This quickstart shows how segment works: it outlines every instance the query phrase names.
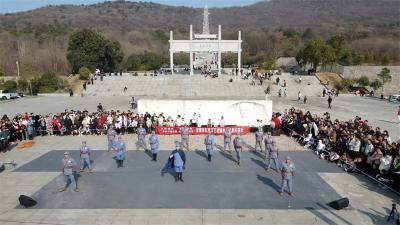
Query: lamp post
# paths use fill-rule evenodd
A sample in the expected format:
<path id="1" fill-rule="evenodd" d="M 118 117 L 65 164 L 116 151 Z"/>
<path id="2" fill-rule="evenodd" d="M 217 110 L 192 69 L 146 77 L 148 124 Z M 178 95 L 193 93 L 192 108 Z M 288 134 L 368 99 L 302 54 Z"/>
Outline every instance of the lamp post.
<path id="1" fill-rule="evenodd" d="M 19 63 L 20 62 L 16 61 L 17 71 L 17 76 L 19 79 L 20 74 Z"/>

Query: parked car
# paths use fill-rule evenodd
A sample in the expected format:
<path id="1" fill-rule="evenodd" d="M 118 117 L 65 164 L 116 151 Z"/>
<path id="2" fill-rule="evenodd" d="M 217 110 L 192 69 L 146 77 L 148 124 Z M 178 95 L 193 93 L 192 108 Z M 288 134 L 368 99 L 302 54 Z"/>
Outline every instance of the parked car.
<path id="1" fill-rule="evenodd" d="M 392 102 L 400 102 L 400 94 L 394 94 L 396 95 L 392 95 L 389 97 L 389 101 Z"/>
<path id="2" fill-rule="evenodd" d="M 11 92 L 0 90 L 0 99 L 2 100 L 6 100 L 18 98 L 20 97 L 18 93 L 14 92 Z"/>

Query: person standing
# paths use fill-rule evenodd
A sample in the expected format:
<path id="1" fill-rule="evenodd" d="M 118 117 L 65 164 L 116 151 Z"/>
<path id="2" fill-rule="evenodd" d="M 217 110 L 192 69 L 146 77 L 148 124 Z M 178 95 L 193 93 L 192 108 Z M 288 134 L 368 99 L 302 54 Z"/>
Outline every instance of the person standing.
<path id="1" fill-rule="evenodd" d="M 185 162 L 181 155 L 181 154 L 184 154 L 182 150 L 182 153 L 178 150 L 176 150 L 173 154 L 174 167 L 175 171 L 175 182 L 179 181 L 183 182 L 183 172 L 185 168 Z"/>
<path id="2" fill-rule="evenodd" d="M 79 192 L 79 191 L 75 177 L 75 168 L 77 164 L 75 160 L 74 159 L 70 157 L 69 152 L 65 152 L 62 161 L 62 172 L 64 176 L 65 185 L 66 186 L 60 189 L 59 188 L 59 192 L 62 192 L 66 190 L 68 186 L 68 185 L 70 181 L 72 186 L 73 185 L 75 186 L 74 190 L 75 192 Z"/>
<path id="3" fill-rule="evenodd" d="M 286 156 L 285 159 L 286 160 L 282 163 L 280 168 L 282 180 L 281 186 L 279 194 L 280 195 L 282 196 L 286 185 L 288 186 L 290 196 L 294 196 L 293 191 L 293 180 L 295 169 L 295 167 L 291 160 L 292 159 L 288 156 Z"/>
<path id="4" fill-rule="evenodd" d="M 238 166 L 240 166 L 241 158 L 241 153 L 243 150 L 244 141 L 242 139 L 240 135 L 241 134 L 237 135 L 233 141 L 234 147 L 236 154 L 237 161 L 236 162 Z"/>
<path id="5" fill-rule="evenodd" d="M 307 96 L 304 96 L 304 104 L 308 103 L 307 102 Z"/>
<path id="6" fill-rule="evenodd" d="M 326 94 L 326 89 L 324 88 L 322 94 L 324 98 Z"/>
<path id="7" fill-rule="evenodd" d="M 257 147 L 259 147 L 261 152 L 263 151 L 262 144 L 263 140 L 264 136 L 263 138 L 264 135 L 262 131 L 262 128 L 259 128 L 255 134 L 255 152 L 257 151 Z"/>
<path id="8" fill-rule="evenodd" d="M 184 128 L 183 126 L 180 131 L 181 135 L 181 141 L 182 149 L 185 148 L 189 151 L 189 138 L 190 130 L 188 126 L 187 128 L 187 124 L 184 124 Z"/>
<path id="9" fill-rule="evenodd" d="M 264 139 L 265 147 L 265 162 L 267 161 L 269 154 L 272 148 L 272 144 L 273 140 L 271 135 L 271 131 L 270 133 L 269 131 Z"/>
<path id="10" fill-rule="evenodd" d="M 228 146 L 229 147 L 229 151 L 231 151 L 231 139 L 232 135 L 231 130 L 230 128 L 227 128 L 224 133 L 224 151 L 226 151 L 226 147 Z"/>
<path id="11" fill-rule="evenodd" d="M 212 136 L 210 131 L 208 131 L 208 133 L 205 138 L 204 143 L 206 147 L 207 157 L 207 159 L 210 163 L 211 161 L 211 160 L 213 153 L 213 147 L 215 144 L 215 140 L 213 136 Z"/>
<path id="12" fill-rule="evenodd" d="M 139 124 L 139 128 L 137 130 L 137 150 L 138 152 L 140 148 L 142 148 L 146 151 L 147 151 L 146 138 L 146 131 L 142 124 Z"/>
<path id="13" fill-rule="evenodd" d="M 329 94 L 328 100 L 327 98 L 328 104 L 328 109 L 331 109 L 331 105 L 332 101 L 333 100 L 331 96 Z"/>
<path id="14" fill-rule="evenodd" d="M 149 140 L 152 156 L 152 161 L 157 161 L 157 156 L 159 148 L 159 142 L 160 144 L 159 138 L 155 133 L 155 131 L 153 130 L 149 138 Z"/>
<path id="15" fill-rule="evenodd" d="M 297 98 L 298 102 L 301 100 L 301 92 L 299 90 L 298 95 L 298 100 Z"/>
<path id="16" fill-rule="evenodd" d="M 86 141 L 83 141 L 80 149 L 81 167 L 80 172 L 84 172 L 84 170 L 86 167 L 86 165 L 89 169 L 89 172 L 92 173 L 92 167 L 90 157 L 91 151 L 89 147 L 87 145 Z"/>
<path id="17" fill-rule="evenodd" d="M 114 143 L 113 150 L 114 148 L 115 154 L 114 159 L 116 160 L 117 164 L 117 168 L 124 167 L 123 164 L 123 163 L 126 158 L 126 145 L 124 141 L 123 141 L 121 136 L 118 136 L 117 140 Z"/>
<path id="18" fill-rule="evenodd" d="M 275 140 L 272 141 L 272 146 L 269 152 L 268 157 L 268 161 L 265 169 L 268 171 L 270 167 L 271 163 L 271 159 L 273 161 L 275 166 L 275 170 L 278 171 L 278 152 L 279 150 L 276 144 Z"/>
<path id="19" fill-rule="evenodd" d="M 116 132 L 114 129 L 113 125 L 110 125 L 110 126 L 107 132 L 108 147 L 108 151 L 110 151 L 113 147 L 117 133 Z"/>

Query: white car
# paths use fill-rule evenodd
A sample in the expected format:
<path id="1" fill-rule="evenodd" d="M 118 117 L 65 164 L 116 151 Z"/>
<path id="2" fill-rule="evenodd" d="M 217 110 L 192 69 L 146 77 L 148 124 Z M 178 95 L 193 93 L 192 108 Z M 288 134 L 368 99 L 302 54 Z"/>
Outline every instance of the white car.
<path id="1" fill-rule="evenodd" d="M 11 93 L 13 92 L 8 93 L 4 93 L 3 90 L 0 90 L 0 99 L 3 100 L 7 100 L 12 99 L 19 98 L 19 97 L 18 93 Z"/>
<path id="2" fill-rule="evenodd" d="M 392 102 L 400 102 L 400 94 L 394 94 L 396 95 L 392 95 L 389 97 L 389 101 Z"/>

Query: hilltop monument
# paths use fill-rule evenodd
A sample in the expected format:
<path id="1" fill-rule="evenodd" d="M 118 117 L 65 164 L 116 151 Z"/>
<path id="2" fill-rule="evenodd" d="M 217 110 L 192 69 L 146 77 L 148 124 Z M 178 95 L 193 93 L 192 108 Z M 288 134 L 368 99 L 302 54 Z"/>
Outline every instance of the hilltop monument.
<path id="1" fill-rule="evenodd" d="M 174 53 L 181 52 L 189 53 L 190 57 L 190 75 L 193 75 L 194 67 L 211 70 L 217 70 L 219 76 L 221 73 L 221 53 L 238 53 L 237 69 L 241 71 L 241 54 L 242 50 L 241 46 L 242 42 L 241 37 L 241 31 L 238 31 L 238 40 L 222 40 L 221 29 L 221 25 L 218 25 L 218 34 L 210 34 L 209 19 L 209 12 L 207 6 L 205 6 L 203 14 L 203 26 L 201 34 L 193 34 L 193 28 L 190 24 L 190 36 L 189 40 L 173 40 L 173 31 L 170 31 L 170 68 L 173 75 L 174 71 Z"/>

